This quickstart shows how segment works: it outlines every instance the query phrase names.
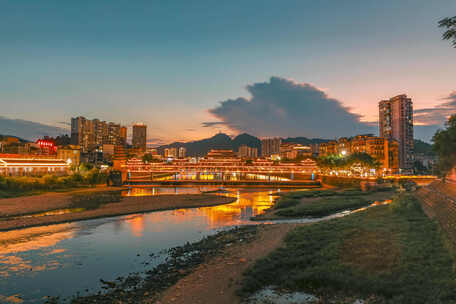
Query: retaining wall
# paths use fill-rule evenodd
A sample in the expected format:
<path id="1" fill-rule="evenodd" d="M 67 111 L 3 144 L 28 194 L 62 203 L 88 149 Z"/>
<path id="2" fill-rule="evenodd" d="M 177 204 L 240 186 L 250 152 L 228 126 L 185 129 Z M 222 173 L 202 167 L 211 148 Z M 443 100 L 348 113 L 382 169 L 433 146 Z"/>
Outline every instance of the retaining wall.
<path id="1" fill-rule="evenodd" d="M 421 202 L 423 210 L 429 217 L 437 220 L 442 228 L 454 244 L 456 244 L 456 188 L 454 185 L 444 184 L 439 181 L 435 181 L 429 185 L 418 190 L 417 195 Z"/>

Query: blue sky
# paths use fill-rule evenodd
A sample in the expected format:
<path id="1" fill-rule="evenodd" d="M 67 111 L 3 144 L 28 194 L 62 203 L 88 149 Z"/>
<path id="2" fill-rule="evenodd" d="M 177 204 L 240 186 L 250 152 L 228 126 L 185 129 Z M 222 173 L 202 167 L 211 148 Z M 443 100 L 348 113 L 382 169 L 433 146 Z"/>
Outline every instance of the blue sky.
<path id="1" fill-rule="evenodd" d="M 404 92 L 413 97 L 415 109 L 431 108 L 443 103 L 455 90 L 456 50 L 447 42 L 441 40 L 441 29 L 437 28 L 437 21 L 443 17 L 456 15 L 456 1 L 452 0 L 319 1 L 294 0 L 290 1 L 80 1 L 0 1 L 0 116 L 22 119 L 58 126 L 78 115 L 130 124 L 136 121 L 147 122 L 151 140 L 163 141 L 198 139 L 212 134 L 219 129 L 231 133 L 240 132 L 221 125 L 202 127 L 203 122 L 223 121 L 223 117 L 214 117 L 210 110 L 218 107 L 220 102 L 240 97 L 251 98 L 245 86 L 268 81 L 273 76 L 309 84 L 323 91 L 366 121 L 376 121 L 378 101 Z M 315 130 L 306 130 L 302 136 L 321 137 L 317 125 Z"/>

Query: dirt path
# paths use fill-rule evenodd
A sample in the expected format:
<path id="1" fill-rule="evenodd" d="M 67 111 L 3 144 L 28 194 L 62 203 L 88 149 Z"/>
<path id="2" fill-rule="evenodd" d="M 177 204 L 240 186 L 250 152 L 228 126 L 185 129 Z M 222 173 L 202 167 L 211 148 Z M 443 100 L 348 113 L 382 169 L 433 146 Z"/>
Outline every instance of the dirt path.
<path id="1" fill-rule="evenodd" d="M 259 227 L 260 230 L 257 239 L 250 243 L 240 245 L 236 245 L 227 249 L 223 255 L 213 258 L 208 262 L 199 266 L 194 272 L 179 281 L 164 292 L 157 304 L 186 304 L 190 303 L 195 304 L 211 304 L 215 303 L 220 304 L 231 304 L 240 303 L 240 299 L 235 293 L 242 279 L 242 273 L 258 259 L 265 256 L 282 244 L 284 236 L 298 224 L 279 224 Z"/>
<path id="2" fill-rule="evenodd" d="M 40 216 L 24 216 L 9 218 L 0 218 L 0 231 L 5 231 L 23 228 L 83 220 L 146 212 L 155 211 L 176 209 L 202 207 L 212 206 L 230 203 L 236 200 L 235 198 L 214 195 L 210 195 L 188 194 L 190 195 L 169 195 L 151 196 L 129 197 L 123 197 L 120 202 L 106 204 L 97 209 L 78 212 Z M 43 201 L 35 201 L 36 197 L 29 197 L 35 205 L 46 206 L 55 206 L 60 204 L 60 206 L 66 206 L 64 200 L 69 201 L 68 197 L 63 199 L 61 196 L 38 196 Z M 28 205 L 28 199 L 23 202 Z"/>

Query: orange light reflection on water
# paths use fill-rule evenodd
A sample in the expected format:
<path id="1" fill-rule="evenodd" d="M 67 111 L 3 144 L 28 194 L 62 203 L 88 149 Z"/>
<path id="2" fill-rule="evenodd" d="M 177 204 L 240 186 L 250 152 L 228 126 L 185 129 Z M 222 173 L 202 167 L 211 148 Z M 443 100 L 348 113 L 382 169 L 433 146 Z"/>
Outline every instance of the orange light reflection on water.
<path id="1" fill-rule="evenodd" d="M 72 238 L 74 234 L 72 228 L 74 224 L 63 224 L 59 225 L 38 227 L 9 231 L 0 233 L 0 277 L 7 277 L 12 272 L 34 271 L 35 272 L 57 268 L 60 264 L 57 259 L 47 259 L 46 264 L 36 265 L 32 266 L 32 262 L 22 257 L 17 256 L 19 253 L 44 248 L 49 248 L 49 251 L 44 254 L 49 255 L 55 255 L 64 253 L 65 249 L 58 249 L 52 248 L 59 242 L 66 239 Z"/>
<path id="2" fill-rule="evenodd" d="M 170 211 L 173 216 L 166 219 L 176 224 L 180 224 L 193 220 L 192 217 L 205 217 L 209 228 L 210 229 L 222 226 L 234 225 L 243 220 L 248 220 L 252 217 L 262 213 L 273 205 L 275 196 L 271 195 L 273 191 L 269 190 L 264 191 L 260 190 L 245 189 L 240 191 L 236 189 L 227 189 L 227 192 L 215 193 L 210 193 L 223 196 L 235 197 L 236 201 L 232 203 L 210 207 L 206 207 L 185 209 L 178 209 Z M 125 221 L 129 225 L 132 236 L 141 237 L 144 230 L 146 222 L 153 223 L 162 222 L 163 213 L 152 212 L 144 215 L 133 216 Z M 123 195 L 134 196 L 141 196 L 165 194 L 176 194 L 201 193 L 197 188 L 173 188 L 171 187 L 166 189 L 144 188 L 133 188 Z M 203 190 L 216 190 L 217 188 Z"/>

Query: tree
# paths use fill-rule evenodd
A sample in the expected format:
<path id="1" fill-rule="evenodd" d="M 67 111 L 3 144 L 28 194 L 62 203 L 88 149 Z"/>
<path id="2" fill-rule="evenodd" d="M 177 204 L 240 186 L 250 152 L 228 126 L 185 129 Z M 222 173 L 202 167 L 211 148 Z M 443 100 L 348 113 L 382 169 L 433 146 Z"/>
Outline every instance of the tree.
<path id="1" fill-rule="evenodd" d="M 153 158 L 152 154 L 148 153 L 144 154 L 142 158 L 143 162 L 147 164 L 147 163 L 152 162 Z"/>
<path id="2" fill-rule="evenodd" d="M 443 40 L 451 40 L 454 47 L 456 48 L 456 16 L 452 17 L 448 17 L 441 20 L 438 23 L 440 28 L 445 28 L 446 30 L 442 35 Z"/>
<path id="3" fill-rule="evenodd" d="M 439 157 L 439 166 L 440 173 L 443 177 L 454 167 L 456 166 L 456 114 L 451 116 L 446 124 L 446 129 L 442 130 L 438 130 L 433 137 L 433 148 L 437 153 Z"/>
<path id="4" fill-rule="evenodd" d="M 338 154 L 334 154 L 321 157 L 317 158 L 317 164 L 323 171 L 342 170 L 350 171 L 353 174 L 358 174 L 369 171 L 371 169 L 377 169 L 380 167 L 380 163 L 376 161 L 373 157 L 366 153 L 363 152 L 359 153 L 354 153 L 347 156 L 343 156 Z"/>

